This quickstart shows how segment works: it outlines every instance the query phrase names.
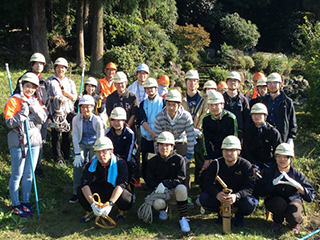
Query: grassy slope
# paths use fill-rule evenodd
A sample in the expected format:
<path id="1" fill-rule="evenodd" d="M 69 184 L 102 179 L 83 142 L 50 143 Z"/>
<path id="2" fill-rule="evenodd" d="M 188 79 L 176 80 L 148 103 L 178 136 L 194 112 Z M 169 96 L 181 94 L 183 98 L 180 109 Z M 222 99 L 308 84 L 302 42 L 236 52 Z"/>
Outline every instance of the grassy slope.
<path id="1" fill-rule="evenodd" d="M 149 225 L 137 219 L 136 211 L 143 201 L 148 192 L 142 188 L 137 189 L 137 202 L 129 212 L 126 221 L 120 223 L 115 229 L 107 230 L 96 227 L 93 222 L 82 224 L 78 221 L 84 212 L 79 204 L 69 204 L 68 200 L 72 192 L 72 166 L 61 169 L 54 166 L 49 145 L 45 145 L 44 159 L 43 163 L 45 176 L 37 181 L 41 216 L 39 221 L 36 217 L 25 220 L 9 214 L 8 206 L 10 205 L 8 191 L 8 182 L 10 175 L 10 160 L 5 136 L 1 139 L 0 154 L 0 239 L 89 239 L 93 238 L 98 239 L 188 239 L 224 239 L 293 239 L 303 236 L 319 227 L 319 209 L 318 204 L 305 204 L 307 215 L 300 235 L 295 235 L 287 228 L 283 228 L 281 235 L 275 235 L 269 231 L 270 222 L 265 221 L 262 200 L 256 213 L 245 219 L 245 225 L 242 229 L 232 228 L 233 235 L 221 235 L 221 227 L 215 224 L 216 214 L 200 215 L 197 207 L 189 211 L 190 216 L 192 233 L 187 236 L 182 235 L 177 221 L 178 217 L 176 208 L 172 207 L 172 218 L 165 222 L 160 222 L 157 218 L 157 212 L 154 216 L 155 224 Z M 310 123 L 310 116 L 303 114 L 301 108 L 298 112 L 299 129 L 296 150 L 298 158 L 296 162 L 299 167 L 315 185 L 320 183 L 318 159 L 311 158 L 318 155 L 319 136 Z M 3 96 L 0 101 L 2 107 L 9 95 L 9 88 L 5 71 L 0 71 L 0 91 Z M 0 123 L 0 135 L 6 136 L 7 131 L 3 119 Z M 15 82 L 23 71 L 13 71 L 12 78 Z M 78 90 L 80 83 L 80 75 L 71 76 L 75 80 Z M 198 192 L 196 187 L 192 191 L 192 198 L 196 199 Z M 33 191 L 32 192 L 31 201 L 35 207 Z M 116 211 L 112 210 L 111 216 L 115 217 Z M 0 111 L 3 117 L 3 106 Z M 45 74 L 46 78 L 52 74 Z"/>

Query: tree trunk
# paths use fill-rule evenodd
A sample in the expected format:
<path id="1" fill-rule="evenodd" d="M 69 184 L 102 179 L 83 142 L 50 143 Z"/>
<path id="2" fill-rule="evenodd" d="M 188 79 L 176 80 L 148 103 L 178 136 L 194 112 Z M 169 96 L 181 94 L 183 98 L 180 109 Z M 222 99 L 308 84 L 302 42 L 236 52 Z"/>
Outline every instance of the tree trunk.
<path id="1" fill-rule="evenodd" d="M 65 0 L 65 5 L 67 8 L 65 19 L 65 27 L 66 35 L 70 35 L 71 31 L 71 27 L 72 27 L 70 24 L 70 2 L 69 0 Z"/>
<path id="2" fill-rule="evenodd" d="M 46 58 L 46 62 L 49 63 L 50 61 L 50 57 L 48 47 L 47 35 L 46 26 L 45 5 L 45 1 L 41 0 L 33 0 L 32 3 L 31 25 L 30 27 L 31 31 L 31 45 L 33 53 L 35 52 L 39 52 L 43 54 Z"/>
<path id="3" fill-rule="evenodd" d="M 84 11 L 84 0 L 78 0 L 76 14 L 76 25 L 77 39 L 76 60 L 78 66 L 82 67 L 85 63 L 84 41 L 84 23 L 83 19 Z"/>
<path id="4" fill-rule="evenodd" d="M 84 42 L 86 43 L 85 46 L 85 54 L 90 55 L 90 50 L 89 27 L 89 14 L 90 4 L 89 0 L 84 0 L 84 17 L 83 15 L 84 21 L 83 23 L 84 27 Z"/>
<path id="5" fill-rule="evenodd" d="M 96 1 L 92 1 L 93 8 L 92 13 L 92 43 L 91 56 L 91 60 L 90 71 L 91 75 L 98 77 L 100 74 L 103 67 L 103 47 L 104 43 L 103 36 L 103 1 L 101 0 L 94 0 Z"/>

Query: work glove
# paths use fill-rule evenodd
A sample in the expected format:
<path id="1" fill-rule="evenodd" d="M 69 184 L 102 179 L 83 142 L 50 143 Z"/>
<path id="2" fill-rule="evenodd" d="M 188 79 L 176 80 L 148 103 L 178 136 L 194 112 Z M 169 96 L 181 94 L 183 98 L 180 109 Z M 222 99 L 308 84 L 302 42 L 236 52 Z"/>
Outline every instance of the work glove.
<path id="1" fill-rule="evenodd" d="M 162 182 L 157 186 L 157 187 L 155 191 L 155 193 L 161 193 L 161 194 L 165 192 L 166 187 L 164 186 Z"/>
<path id="2" fill-rule="evenodd" d="M 101 216 L 102 214 L 102 210 L 99 206 L 94 203 L 92 203 L 91 206 L 92 209 L 94 214 L 97 216 Z"/>
<path id="3" fill-rule="evenodd" d="M 295 189 L 303 188 L 301 184 L 292 178 L 288 176 L 286 172 L 283 172 L 283 175 L 288 182 L 290 186 L 291 185 L 293 187 L 297 188 Z"/>
<path id="4" fill-rule="evenodd" d="M 81 154 L 80 155 L 76 155 L 73 163 L 74 167 L 82 167 L 82 165 L 84 161 L 84 160 Z"/>
<path id="5" fill-rule="evenodd" d="M 273 179 L 272 183 L 274 186 L 280 184 L 280 180 L 282 179 L 284 175 L 283 176 L 283 172 L 281 172 L 281 173 L 277 178 Z"/>
<path id="6" fill-rule="evenodd" d="M 202 135 L 202 133 L 199 129 L 195 128 L 194 129 L 194 135 L 196 139 L 200 138 Z"/>
<path id="7" fill-rule="evenodd" d="M 101 209 L 101 214 L 102 212 L 101 216 L 104 217 L 108 216 L 112 209 L 112 206 L 110 205 L 108 205 L 106 206 Z"/>

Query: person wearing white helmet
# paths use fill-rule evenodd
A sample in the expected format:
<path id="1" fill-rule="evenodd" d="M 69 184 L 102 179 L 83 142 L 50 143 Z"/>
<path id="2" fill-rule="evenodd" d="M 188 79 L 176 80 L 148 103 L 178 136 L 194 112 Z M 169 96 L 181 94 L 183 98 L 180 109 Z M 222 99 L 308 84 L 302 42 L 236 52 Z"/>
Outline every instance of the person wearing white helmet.
<path id="1" fill-rule="evenodd" d="M 39 154 L 40 148 L 42 144 L 42 139 L 39 126 L 45 123 L 47 116 L 46 112 L 34 95 L 39 85 L 39 79 L 37 75 L 29 71 L 20 78 L 20 84 L 21 88 L 17 88 L 12 96 L 6 101 L 4 111 L 4 117 L 6 125 L 9 129 L 7 139 L 10 152 L 11 170 L 11 174 L 9 182 L 9 191 L 11 202 L 11 209 L 13 214 L 22 217 L 34 216 L 34 212 L 29 202 L 29 200 L 32 184 L 32 171 L 35 170 Z M 29 124 L 28 133 L 31 147 L 32 159 L 30 159 L 30 154 L 26 145 L 27 136 L 24 121 L 26 118 Z M 21 185 L 22 198 L 20 203 L 19 196 L 19 186 Z M 33 170 L 31 167 L 31 161 L 33 161 Z"/>
<path id="2" fill-rule="evenodd" d="M 80 113 L 75 116 L 72 121 L 72 136 L 74 152 L 75 158 L 73 162 L 73 194 L 69 201 L 71 203 L 75 203 L 78 201 L 77 194 L 77 189 L 80 185 L 83 168 L 85 166 L 87 158 L 91 160 L 94 155 L 94 151 L 93 146 L 96 140 L 104 135 L 104 131 L 103 124 L 100 118 L 93 113 L 93 109 L 95 105 L 95 101 L 91 95 L 83 95 L 79 101 Z"/>
<path id="3" fill-rule="evenodd" d="M 242 157 L 248 160 L 255 165 L 261 170 L 269 167 L 275 163 L 274 152 L 277 146 L 282 142 L 280 134 L 278 130 L 266 121 L 268 114 L 266 106 L 262 103 L 257 103 L 251 108 L 251 112 L 252 123 L 245 129 L 243 137 L 243 146 Z"/>
<path id="4" fill-rule="evenodd" d="M 212 160 L 210 166 L 208 167 L 206 175 L 204 176 L 202 193 L 200 194 L 199 201 L 203 208 L 209 211 L 218 212 L 217 224 L 222 224 L 222 218 L 220 214 L 220 206 L 222 202 L 232 206 L 237 210 L 235 214 L 235 227 L 243 227 L 243 217 L 251 214 L 259 204 L 258 200 L 253 197 L 252 194 L 255 183 L 253 169 L 251 163 L 240 156 L 241 150 L 241 145 L 240 140 L 235 136 L 231 135 L 224 138 L 221 146 L 223 155 L 222 157 Z M 215 179 L 218 175 L 227 186 L 227 188 L 232 190 L 231 194 L 227 194 L 223 192 L 224 187 Z"/>
<path id="5" fill-rule="evenodd" d="M 194 153 L 195 136 L 194 131 L 194 127 L 192 118 L 191 114 L 182 107 L 181 102 L 182 102 L 181 95 L 179 91 L 174 89 L 169 91 L 165 98 L 166 102 L 166 107 L 162 111 L 158 113 L 155 119 L 155 141 L 161 132 L 166 131 L 170 131 L 174 135 L 175 141 L 175 149 L 177 153 L 181 155 L 185 158 L 186 162 L 186 170 L 187 174 L 185 183 L 188 189 L 191 189 L 190 174 L 190 163 Z M 194 203 L 190 202 L 189 206 L 192 207 Z"/>
<path id="6" fill-rule="evenodd" d="M 187 198 L 188 196 L 187 189 L 184 183 L 186 176 L 186 164 L 184 158 L 174 151 L 175 139 L 172 133 L 167 131 L 162 131 L 157 138 L 157 143 L 159 151 L 157 155 L 150 159 L 148 163 L 148 168 L 146 178 L 146 183 L 148 187 L 156 192 L 162 193 L 166 191 L 166 189 L 171 191 L 171 196 L 169 200 L 175 200 L 176 202 L 180 217 L 179 222 L 182 232 L 190 232 L 190 227 L 187 219 L 186 218 L 188 208 L 187 205 Z M 165 203 L 163 199 L 163 204 L 154 204 L 153 206 L 160 212 L 159 217 L 160 220 L 168 220 L 166 201 Z"/>
<path id="7" fill-rule="evenodd" d="M 137 80 L 132 83 L 128 88 L 128 90 L 129 90 L 135 94 L 138 98 L 139 104 L 148 97 L 144 89 L 144 84 L 147 79 L 148 79 L 150 72 L 148 65 L 147 65 L 143 63 L 139 65 L 136 70 L 136 74 Z"/>
<path id="8" fill-rule="evenodd" d="M 54 67 L 55 75 L 51 77 L 46 80 L 49 98 L 48 107 L 49 113 L 49 117 L 53 123 L 55 119 L 63 119 L 67 121 L 67 125 L 63 125 L 65 129 L 60 129 L 57 123 L 52 125 L 51 129 L 52 143 L 52 149 L 53 157 L 56 162 L 57 166 L 62 167 L 64 163 L 69 161 L 70 153 L 70 148 L 71 136 L 70 125 L 72 121 L 74 114 L 74 106 L 73 102 L 77 100 L 77 94 L 76 87 L 74 81 L 65 76 L 68 68 L 68 61 L 64 58 L 60 57 L 54 61 Z M 63 108 L 66 111 L 62 111 Z M 59 139 L 62 138 L 62 141 Z"/>
<path id="9" fill-rule="evenodd" d="M 273 222 L 270 229 L 277 232 L 282 226 L 284 218 L 295 233 L 298 233 L 300 229 L 300 225 L 303 220 L 302 209 L 303 211 L 302 201 L 311 202 L 314 200 L 316 191 L 306 179 L 302 172 L 293 167 L 293 162 L 295 158 L 293 146 L 287 143 L 280 143 L 275 150 L 276 164 L 265 170 L 261 181 L 259 185 L 260 192 L 260 196 L 265 197 L 265 206 L 272 214 Z"/>
<path id="10" fill-rule="evenodd" d="M 267 78 L 267 86 L 270 93 L 264 98 L 262 102 L 267 106 L 269 114 L 267 120 L 269 122 L 277 128 L 281 135 L 282 141 L 294 145 L 293 140 L 295 139 L 297 130 L 297 122 L 296 117 L 295 110 L 292 99 L 287 96 L 281 89 L 282 85 L 282 79 L 279 73 L 271 73 Z"/>
<path id="11" fill-rule="evenodd" d="M 261 103 L 267 95 L 268 91 L 267 86 L 267 78 L 265 77 L 261 77 L 261 78 L 257 80 L 256 85 L 257 93 L 258 93 L 256 98 L 250 100 L 249 104 L 250 108 L 251 109 L 253 105 L 257 103 Z"/>
<path id="12" fill-rule="evenodd" d="M 224 108 L 229 111 L 233 113 L 236 116 L 238 124 L 238 135 L 240 139 L 242 139 L 243 133 L 243 131 L 247 126 L 250 122 L 250 114 L 249 103 L 247 99 L 239 90 L 239 89 L 241 82 L 241 77 L 239 72 L 235 71 L 231 71 L 228 75 L 226 81 L 228 88 L 228 89 L 223 95 L 225 100 L 225 104 Z"/>
<path id="13" fill-rule="evenodd" d="M 119 210 L 126 211 L 132 207 L 132 194 L 128 189 L 128 170 L 126 162 L 122 159 L 116 156 L 113 152 L 113 145 L 111 140 L 106 137 L 102 137 L 97 139 L 93 146 L 95 153 L 95 155 L 91 161 L 86 165 L 81 181 L 81 185 L 78 189 L 78 194 L 79 202 L 83 208 L 87 211 L 86 215 L 80 219 L 80 222 L 86 223 L 96 218 L 96 216 L 100 217 L 105 217 L 109 215 L 114 205 L 116 205 Z M 100 197 L 102 203 L 104 203 L 104 207 L 100 207 L 93 202 L 93 193 L 97 193 Z"/>
<path id="14" fill-rule="evenodd" d="M 142 176 L 145 180 L 146 176 L 148 158 L 148 154 L 155 152 L 154 146 L 155 134 L 155 118 L 158 113 L 163 109 L 165 105 L 165 101 L 158 93 L 158 85 L 157 81 L 153 78 L 148 78 L 144 84 L 145 91 L 148 96 L 148 98 L 144 100 L 140 103 L 137 119 L 137 123 L 140 125 L 140 129 L 141 137 L 140 145 L 142 156 L 142 161 L 141 170 Z"/>
<path id="15" fill-rule="evenodd" d="M 207 169 L 210 163 L 210 160 L 222 156 L 221 146 L 223 139 L 229 135 L 233 135 L 237 136 L 238 130 L 237 120 L 234 114 L 224 109 L 224 100 L 223 96 L 220 92 L 216 91 L 209 94 L 207 98 L 207 102 L 209 111 L 202 119 L 203 147 L 204 154 L 205 160 L 201 169 L 201 175 L 205 174 L 203 171 Z"/>
<path id="16" fill-rule="evenodd" d="M 195 171 L 195 181 L 198 185 L 200 182 L 199 175 L 199 171 L 200 171 L 205 159 L 204 160 L 203 150 L 202 131 L 201 133 L 202 125 L 202 119 L 204 115 L 208 112 L 208 106 L 205 98 L 198 89 L 199 87 L 199 75 L 197 70 L 189 70 L 185 76 L 185 83 L 187 87 L 186 95 L 182 100 L 182 104 L 183 108 L 191 114 L 193 121 L 196 141 L 198 141 L 194 147 Z M 189 198 L 189 203 L 191 207 L 191 202 Z"/>

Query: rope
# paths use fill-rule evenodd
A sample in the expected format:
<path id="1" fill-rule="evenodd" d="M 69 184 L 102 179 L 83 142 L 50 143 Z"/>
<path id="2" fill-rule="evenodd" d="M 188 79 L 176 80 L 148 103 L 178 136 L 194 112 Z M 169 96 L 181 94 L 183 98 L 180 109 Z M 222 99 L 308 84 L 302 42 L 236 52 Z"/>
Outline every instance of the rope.
<path id="1" fill-rule="evenodd" d="M 66 117 L 67 117 L 67 113 L 64 105 L 60 100 L 58 96 L 54 97 L 52 101 L 54 113 L 53 116 L 53 122 L 55 123 L 55 127 L 56 131 L 61 132 L 69 132 L 70 130 L 70 125 L 67 120 Z"/>
<path id="2" fill-rule="evenodd" d="M 171 190 L 166 190 L 165 193 L 157 193 L 153 192 L 145 198 L 145 202 L 141 205 L 137 211 L 138 217 L 140 219 L 147 223 L 152 223 L 153 221 L 153 214 L 152 210 L 153 202 L 157 199 L 163 199 L 166 201 L 170 199 Z"/>
<path id="3" fill-rule="evenodd" d="M 108 215 L 104 217 L 100 216 L 96 216 L 95 223 L 98 226 L 105 229 L 111 229 L 116 227 L 116 222 Z M 101 208 L 102 208 L 108 205 L 108 202 L 104 204 L 102 203 L 100 197 L 98 193 L 94 193 L 92 197 L 93 202 L 98 206 Z M 98 201 L 95 201 L 94 197 L 96 196 L 98 199 Z M 101 223 L 99 221 L 100 219 Z"/>

